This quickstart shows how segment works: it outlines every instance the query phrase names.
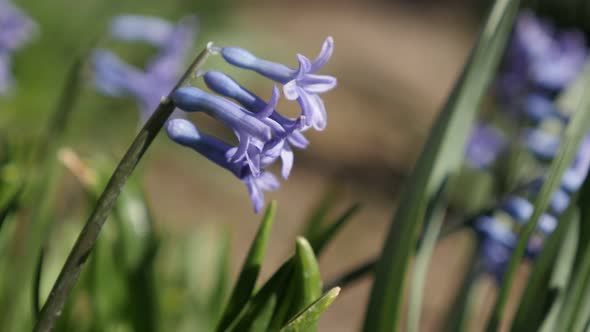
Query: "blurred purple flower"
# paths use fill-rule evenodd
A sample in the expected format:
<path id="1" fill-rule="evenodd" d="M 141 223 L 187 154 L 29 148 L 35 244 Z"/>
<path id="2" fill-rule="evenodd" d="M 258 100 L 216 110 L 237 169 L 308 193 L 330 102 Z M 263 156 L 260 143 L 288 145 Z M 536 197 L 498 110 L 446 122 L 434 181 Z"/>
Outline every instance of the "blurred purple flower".
<path id="1" fill-rule="evenodd" d="M 297 100 L 301 108 L 302 114 L 302 126 L 307 127 L 312 127 L 317 130 L 323 130 L 326 126 L 327 115 L 324 104 L 319 95 L 332 89 L 338 84 L 336 78 L 328 75 L 316 75 L 315 73 L 327 64 L 333 52 L 334 41 L 332 37 L 328 37 L 324 42 L 319 55 L 313 62 L 301 54 L 297 54 L 299 69 L 293 69 L 282 64 L 272 62 L 258 58 L 247 50 L 236 47 L 227 47 L 221 48 L 220 53 L 228 63 L 238 67 L 255 71 L 260 74 L 284 85 L 283 89 L 285 96 L 288 100 Z"/>
<path id="2" fill-rule="evenodd" d="M 167 95 L 174 86 L 183 68 L 186 54 L 192 48 L 196 32 L 196 18 L 191 16 L 181 19 L 177 25 L 173 26 L 166 21 L 151 17 L 124 15 L 114 19 L 111 26 L 113 37 L 128 41 L 134 40 L 147 42 L 159 48 L 158 54 L 150 60 L 145 69 L 136 68 L 127 64 L 110 51 L 100 50 L 95 51 L 92 61 L 94 72 L 95 83 L 98 90 L 104 94 L 115 97 L 131 96 L 139 102 L 141 123 L 145 122 L 160 102 L 161 97 Z"/>
<path id="3" fill-rule="evenodd" d="M 505 148 L 507 144 L 506 140 L 498 129 L 491 126 L 479 123 L 473 129 L 466 150 L 467 161 L 474 167 L 482 169 L 490 167 L 496 160 L 499 155 Z"/>
<path id="4" fill-rule="evenodd" d="M 264 191 L 272 191 L 278 189 L 279 183 L 275 176 L 268 172 L 263 171 L 257 176 L 252 174 L 250 166 L 243 160 L 237 163 L 228 161 L 227 155 L 233 148 L 226 143 L 214 137 L 200 133 L 193 124 L 186 120 L 182 119 L 173 119 L 168 122 L 167 127 L 168 136 L 177 143 L 191 148 L 226 170 L 230 171 L 246 185 L 256 213 L 260 211 L 264 205 Z"/>
<path id="5" fill-rule="evenodd" d="M 7 0 L 0 0 L 0 94 L 7 92 L 12 84 L 13 80 L 10 70 L 12 53 L 23 47 L 24 44 L 30 40 L 36 29 L 36 24 L 23 12 L 14 6 Z"/>
<path id="6" fill-rule="evenodd" d="M 516 97 L 525 93 L 532 87 L 538 87 L 552 91 L 559 91 L 573 81 L 583 68 L 587 52 L 585 40 L 583 34 L 578 31 L 562 31 L 556 32 L 552 26 L 546 21 L 538 18 L 530 11 L 523 11 L 519 16 L 516 24 L 511 42 L 508 48 L 504 63 L 504 69 L 499 79 L 499 91 L 502 96 L 508 99 Z"/>
<path id="7" fill-rule="evenodd" d="M 522 139 L 525 145 L 531 153 L 539 158 L 547 160 L 554 158 L 558 150 L 560 143 L 560 138 L 541 129 L 537 128 L 532 129 L 528 128 L 522 131 Z"/>

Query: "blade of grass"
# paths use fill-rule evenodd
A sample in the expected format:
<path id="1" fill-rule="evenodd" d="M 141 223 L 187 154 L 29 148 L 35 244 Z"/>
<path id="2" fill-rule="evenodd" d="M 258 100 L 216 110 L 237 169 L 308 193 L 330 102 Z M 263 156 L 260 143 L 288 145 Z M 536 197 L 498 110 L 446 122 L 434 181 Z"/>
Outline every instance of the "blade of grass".
<path id="1" fill-rule="evenodd" d="M 582 138 L 588 131 L 590 123 L 590 94 L 583 94 L 578 102 L 575 113 L 568 125 L 556 156 L 552 162 L 549 169 L 545 180 L 534 202 L 534 209 L 531 217 L 523 229 L 510 259 L 498 296 L 494 305 L 492 313 L 486 329 L 488 332 L 497 331 L 504 316 L 505 307 L 512 289 L 512 285 L 516 270 L 521 261 L 530 238 L 537 226 L 538 220 L 547 208 L 553 194 L 559 187 L 563 174 L 574 158 Z M 590 76 L 584 75 L 583 80 L 586 92 L 590 86 Z"/>
<path id="2" fill-rule="evenodd" d="M 304 237 L 300 237 L 296 240 L 295 263 L 295 276 L 294 280 L 297 286 L 296 288 L 295 297 L 290 310 L 292 316 L 312 303 L 320 297 L 322 293 L 322 284 L 319 267 L 318 263 L 313 250 L 309 242 Z"/>
<path id="3" fill-rule="evenodd" d="M 136 137 L 113 174 L 79 236 L 42 309 L 38 320 L 34 328 L 34 332 L 43 332 L 50 331 L 58 318 L 70 292 L 74 286 L 84 264 L 93 248 L 102 227 L 110 213 L 121 190 L 143 155 L 163 126 L 175 107 L 170 98 L 164 98 Z M 192 73 L 200 67 L 209 54 L 207 47 L 197 57 L 172 91 L 182 85 Z"/>
<path id="4" fill-rule="evenodd" d="M 321 315 L 326 311 L 336 298 L 340 292 L 340 288 L 336 287 L 329 291 L 324 295 L 301 312 L 283 327 L 279 332 L 303 332 L 316 325 Z"/>
<path id="5" fill-rule="evenodd" d="M 482 272 L 482 267 L 480 262 L 479 249 L 477 243 L 468 248 L 470 249 L 467 267 L 463 278 L 459 284 L 459 288 L 451 305 L 449 311 L 445 316 L 444 331 L 449 332 L 463 332 L 468 331 L 469 320 L 474 309 L 475 303 L 475 299 L 477 294 L 475 291 L 478 279 Z"/>
<path id="6" fill-rule="evenodd" d="M 263 218 L 255 238 L 252 243 L 234 288 L 231 294 L 221 319 L 217 326 L 216 331 L 220 332 L 225 330 L 242 308 L 248 301 L 254 290 L 270 236 L 270 232 L 275 219 L 277 202 L 273 200 L 268 207 Z"/>
<path id="7" fill-rule="evenodd" d="M 402 304 L 402 295 L 409 260 L 415 248 L 415 243 L 425 215 L 425 209 L 434 193 L 438 191 L 444 179 L 460 167 L 467 139 L 477 112 L 497 67 L 518 8 L 519 0 L 497 0 L 494 5 L 476 45 L 471 53 L 469 61 L 438 118 L 405 188 L 397 209 L 378 264 L 375 278 L 366 312 L 363 330 L 367 332 L 389 332 L 398 330 Z"/>
<path id="8" fill-rule="evenodd" d="M 315 238 L 321 230 L 329 212 L 330 212 L 333 207 L 336 200 L 337 192 L 336 188 L 330 188 L 327 192 L 319 202 L 317 206 L 314 208 L 312 213 L 308 220 L 305 224 L 305 227 L 302 233 L 305 238 L 310 239 Z"/>
<path id="9" fill-rule="evenodd" d="M 581 330 L 581 323 L 586 323 L 580 319 L 585 315 L 579 315 L 585 311 L 585 306 L 590 296 L 590 288 L 587 283 L 590 281 L 590 252 L 587 240 L 587 233 L 579 232 L 578 236 L 579 244 L 576 255 L 574 271 L 566 284 L 568 287 L 558 314 L 547 323 L 547 332 L 551 327 L 560 326 L 571 328 L 575 327 Z M 588 206 L 588 200 L 590 197 L 590 181 L 587 178 L 581 190 L 578 202 L 581 212 L 581 221 L 580 225 L 582 230 L 590 223 L 590 209 Z"/>
<path id="10" fill-rule="evenodd" d="M 420 313 L 421 315 L 423 293 L 430 260 L 434 251 L 442 226 L 444 220 L 447 203 L 446 198 L 448 190 L 448 182 L 445 181 L 436 197 L 432 201 L 434 205 L 429 207 L 427 214 L 427 219 L 426 228 L 422 240 L 415 258 L 411 284 L 407 324 L 407 331 L 419 331 Z"/>
<path id="11" fill-rule="evenodd" d="M 552 271 L 564 240 L 575 226 L 579 217 L 576 204 L 572 204 L 562 217 L 559 220 L 558 226 L 545 243 L 541 252 L 535 263 L 534 268 L 528 280 L 517 311 L 512 323 L 511 331 L 515 332 L 527 330 L 537 330 L 541 325 L 555 297 L 555 289 L 550 289 Z"/>
<path id="12" fill-rule="evenodd" d="M 313 250 L 310 244 L 305 238 L 299 237 L 296 241 L 296 247 L 295 254 L 291 260 L 293 265 L 293 273 L 288 280 L 287 289 L 281 293 L 278 302 L 272 321 L 269 327 L 268 331 L 279 331 L 282 326 L 294 315 L 321 296 L 322 290 L 322 284 L 319 270 L 319 266 Z"/>
<path id="13" fill-rule="evenodd" d="M 555 292 L 555 298 L 539 330 L 542 332 L 550 332 L 558 330 L 558 325 L 557 317 L 563 306 L 567 288 L 569 284 L 575 263 L 576 253 L 578 248 L 579 240 L 578 236 L 580 227 L 580 219 L 576 219 L 571 225 L 561 246 L 554 268 L 549 286 L 551 291 Z"/>
<path id="14" fill-rule="evenodd" d="M 274 301 L 278 303 L 278 299 L 281 293 L 288 283 L 287 283 L 292 273 L 293 269 L 292 259 L 290 259 L 281 266 L 252 298 L 248 302 L 242 309 L 239 314 L 235 317 L 225 332 L 240 332 L 248 329 L 259 316 L 264 313 L 269 301 Z"/>
<path id="15" fill-rule="evenodd" d="M 345 224 L 358 212 L 360 208 L 360 204 L 356 203 L 348 209 L 339 217 L 334 221 L 327 226 L 323 227 L 325 229 L 315 232 L 315 236 L 309 239 L 309 241 L 315 252 L 317 256 L 320 256 L 323 251 L 325 247 Z"/>

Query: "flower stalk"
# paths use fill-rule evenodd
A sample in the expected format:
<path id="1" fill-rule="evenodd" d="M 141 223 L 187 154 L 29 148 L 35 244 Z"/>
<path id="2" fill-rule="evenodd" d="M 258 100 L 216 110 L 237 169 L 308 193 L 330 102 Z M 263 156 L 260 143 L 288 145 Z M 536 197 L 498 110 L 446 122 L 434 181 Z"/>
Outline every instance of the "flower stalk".
<path id="1" fill-rule="evenodd" d="M 146 151 L 165 123 L 175 108 L 174 104 L 169 97 L 163 97 L 157 108 L 144 126 L 137 135 L 117 167 L 88 219 L 68 257 L 40 313 L 33 331 L 38 332 L 51 331 L 62 310 L 69 295 L 77 281 L 83 266 L 95 245 L 97 238 L 123 187 Z M 201 67 L 210 53 L 206 47 L 195 59 L 171 92 L 184 84 L 197 69 Z"/>

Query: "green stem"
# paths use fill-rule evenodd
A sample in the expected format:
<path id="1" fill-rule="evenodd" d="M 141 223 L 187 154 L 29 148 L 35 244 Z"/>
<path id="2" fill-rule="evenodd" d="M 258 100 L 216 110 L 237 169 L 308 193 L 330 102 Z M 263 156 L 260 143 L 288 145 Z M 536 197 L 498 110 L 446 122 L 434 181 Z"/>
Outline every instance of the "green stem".
<path id="1" fill-rule="evenodd" d="M 41 311 L 33 331 L 38 332 L 51 331 L 64 306 L 66 301 L 78 278 L 82 268 L 93 248 L 103 225 L 110 214 L 123 187 L 138 163 L 173 111 L 175 107 L 169 96 L 163 99 L 150 118 L 137 135 L 117 167 L 100 197 L 93 211 L 89 217 L 68 257 Z M 184 84 L 194 71 L 201 67 L 210 52 L 206 47 L 196 58 L 172 91 Z"/>

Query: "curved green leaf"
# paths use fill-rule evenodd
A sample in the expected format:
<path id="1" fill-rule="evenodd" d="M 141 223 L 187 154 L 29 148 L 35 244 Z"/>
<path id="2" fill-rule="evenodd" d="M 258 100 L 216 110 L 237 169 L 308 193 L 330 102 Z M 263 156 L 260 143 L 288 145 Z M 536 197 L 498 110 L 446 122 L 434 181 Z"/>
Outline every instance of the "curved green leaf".
<path id="1" fill-rule="evenodd" d="M 465 145 L 478 110 L 495 72 L 518 9 L 519 0 L 498 0 L 493 7 L 482 32 L 471 54 L 470 59 L 438 118 L 411 175 L 406 184 L 406 190 L 401 197 L 376 270 L 375 280 L 366 312 L 363 330 L 367 332 L 389 332 L 398 330 L 402 306 L 402 295 L 409 262 L 414 252 L 419 230 L 422 226 L 427 207 L 431 202 L 432 197 L 440 188 L 445 178 L 458 169 L 462 163 Z"/>
<path id="2" fill-rule="evenodd" d="M 215 331 L 224 331 L 231 323 L 234 318 L 248 301 L 254 289 L 262 263 L 270 235 L 270 232 L 275 219 L 276 209 L 276 201 L 272 201 L 266 211 L 255 238 L 252 243 L 241 271 L 239 275 L 235 286 L 231 294 L 227 305 Z"/>
<path id="3" fill-rule="evenodd" d="M 553 194 L 558 188 L 561 182 L 562 177 L 567 167 L 571 165 L 583 137 L 587 133 L 590 126 L 590 94 L 585 93 L 580 96 L 575 109 L 576 112 L 566 128 L 563 139 L 556 156 L 552 162 L 548 171 L 544 182 L 534 202 L 534 209 L 531 217 L 525 226 L 519 237 L 518 242 L 511 256 L 498 297 L 494 306 L 490 320 L 487 327 L 487 331 L 497 331 L 503 316 L 505 307 L 512 288 L 512 283 L 516 273 L 516 270 L 524 255 L 526 247 L 532 234 L 535 230 L 539 219 L 544 212 L 548 207 Z M 590 73 L 587 65 L 586 72 L 579 81 L 584 87 L 586 92 L 590 86 Z"/>
<path id="4" fill-rule="evenodd" d="M 340 291 L 340 287 L 335 287 L 305 309 L 285 325 L 279 332 L 304 332 L 316 325 L 321 315 L 326 311 L 336 298 Z"/>
<path id="5" fill-rule="evenodd" d="M 523 294 L 516 314 L 512 324 L 511 331 L 515 332 L 527 330 L 527 329 L 536 330 L 540 327 L 556 295 L 556 289 L 550 287 L 552 272 L 561 247 L 570 243 L 564 243 L 563 241 L 569 233 L 577 236 L 575 231 L 579 219 L 579 215 L 576 204 L 572 204 L 566 212 L 560 219 L 557 228 L 547 240 L 538 258 L 536 259 L 534 268 L 528 280 L 527 285 Z"/>
<path id="6" fill-rule="evenodd" d="M 333 222 L 321 230 L 316 231 L 314 236 L 308 239 L 316 254 L 318 256 L 322 253 L 324 248 L 347 222 L 358 212 L 360 208 L 360 204 L 356 203 L 349 208 L 340 216 Z"/>

